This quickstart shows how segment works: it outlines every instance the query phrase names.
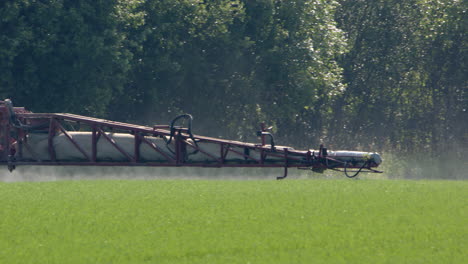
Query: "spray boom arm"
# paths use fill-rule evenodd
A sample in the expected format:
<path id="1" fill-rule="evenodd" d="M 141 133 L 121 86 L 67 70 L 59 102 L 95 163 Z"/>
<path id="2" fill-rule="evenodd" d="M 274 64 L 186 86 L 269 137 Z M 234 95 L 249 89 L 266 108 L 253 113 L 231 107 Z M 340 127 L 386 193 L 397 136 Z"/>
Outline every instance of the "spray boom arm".
<path id="1" fill-rule="evenodd" d="M 193 167 L 273 167 L 284 168 L 284 175 L 276 179 L 286 178 L 288 168 L 310 169 L 316 172 L 322 172 L 327 169 L 343 171 L 347 177 L 355 177 L 361 172 L 380 172 L 374 169 L 382 162 L 379 154 L 375 153 L 350 151 L 329 151 L 322 146 L 317 150 L 296 150 L 290 147 L 276 145 L 273 136 L 263 124 L 257 134 L 261 140 L 261 144 L 249 143 L 195 135 L 192 132 L 192 116 L 188 114 L 178 116 L 168 125 L 143 126 L 65 113 L 33 113 L 21 107 L 14 107 L 9 99 L 0 102 L 0 164 L 7 165 L 11 172 L 19 165 L 90 166 L 116 166 Z M 188 128 L 175 125 L 182 119 L 188 120 Z M 267 138 L 270 144 L 266 144 Z"/>

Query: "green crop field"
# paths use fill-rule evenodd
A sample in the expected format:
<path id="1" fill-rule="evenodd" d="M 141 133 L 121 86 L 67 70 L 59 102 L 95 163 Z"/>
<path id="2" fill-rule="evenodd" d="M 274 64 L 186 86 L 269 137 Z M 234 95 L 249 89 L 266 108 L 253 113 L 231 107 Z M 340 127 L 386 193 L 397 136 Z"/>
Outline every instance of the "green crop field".
<path id="1" fill-rule="evenodd" d="M 354 180 L 307 179 L 295 180 L 180 180 L 133 180 L 30 182 L 0 183 L 0 263 L 385 263 L 466 263 L 468 256 L 468 181 Z"/>

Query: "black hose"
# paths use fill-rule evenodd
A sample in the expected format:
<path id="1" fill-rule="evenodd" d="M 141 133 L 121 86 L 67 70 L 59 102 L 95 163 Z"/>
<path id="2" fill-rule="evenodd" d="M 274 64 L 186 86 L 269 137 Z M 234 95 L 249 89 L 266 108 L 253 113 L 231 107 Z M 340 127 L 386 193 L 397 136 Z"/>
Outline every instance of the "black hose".
<path id="1" fill-rule="evenodd" d="M 349 175 L 347 172 L 347 166 L 348 168 L 347 164 L 349 163 L 345 162 L 344 171 L 345 175 L 349 178 L 353 178 L 357 176 L 362 170 L 363 168 L 367 166 L 369 162 L 367 160 L 354 175 Z"/>
<path id="2" fill-rule="evenodd" d="M 257 134 L 257 136 L 262 137 L 260 136 L 265 136 L 265 135 L 270 137 L 270 139 L 271 151 L 275 152 L 275 147 L 274 138 L 272 134 L 268 132 L 260 131 L 258 131 Z"/>
<path id="3" fill-rule="evenodd" d="M 178 116 L 171 121 L 170 128 L 170 137 L 168 141 L 167 140 L 167 144 L 170 144 L 175 133 L 175 129 L 174 125 L 179 119 L 184 118 L 189 120 L 188 125 L 188 131 L 187 131 L 191 139 L 192 138 L 193 140 L 193 135 L 191 131 L 192 127 L 192 123 L 193 119 L 192 115 L 188 114 L 183 114 Z"/>
<path id="4" fill-rule="evenodd" d="M 166 145 L 168 149 L 171 153 L 175 154 L 169 146 L 169 145 L 174 137 L 176 129 L 176 127 L 174 126 L 177 121 L 183 118 L 188 120 L 188 126 L 187 133 L 191 139 L 192 139 L 194 144 L 198 147 L 197 143 L 193 135 L 192 130 L 192 123 L 193 119 L 192 115 L 188 114 L 183 114 L 176 117 L 171 121 L 170 128 L 170 135 L 169 140 L 166 141 Z M 188 155 L 192 155 L 197 153 L 198 151 L 196 148 L 193 152 L 188 154 Z"/>

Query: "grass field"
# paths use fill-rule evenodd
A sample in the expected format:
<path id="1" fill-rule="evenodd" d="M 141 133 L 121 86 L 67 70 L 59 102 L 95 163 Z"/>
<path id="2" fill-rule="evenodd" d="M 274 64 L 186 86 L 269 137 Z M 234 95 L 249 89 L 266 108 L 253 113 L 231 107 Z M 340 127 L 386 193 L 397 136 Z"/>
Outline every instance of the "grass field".
<path id="1" fill-rule="evenodd" d="M 142 180 L 72 181 L 0 183 L 0 263 L 467 263 L 468 257 L 468 181 L 348 180 L 248 180 L 244 181 L 224 180 L 180 180 Z"/>

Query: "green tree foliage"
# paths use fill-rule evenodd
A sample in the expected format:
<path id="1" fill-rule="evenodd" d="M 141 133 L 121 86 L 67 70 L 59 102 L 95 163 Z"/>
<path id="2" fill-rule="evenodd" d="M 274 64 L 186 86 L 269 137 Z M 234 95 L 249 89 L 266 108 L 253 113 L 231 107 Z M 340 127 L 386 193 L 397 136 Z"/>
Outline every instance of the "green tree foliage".
<path id="1" fill-rule="evenodd" d="M 393 128 L 398 118 L 402 115 L 400 107 L 405 97 L 402 90 L 412 87 L 405 86 L 406 74 L 417 64 L 414 43 L 414 30 L 417 25 L 419 12 L 414 1 L 406 1 L 402 4 L 398 1 L 342 1 L 341 11 L 338 19 L 342 28 L 348 33 L 351 49 L 342 60 L 345 71 L 345 77 L 348 87 L 340 103 L 336 108 L 346 113 L 340 115 L 344 120 L 340 122 L 344 129 L 353 132 L 352 141 L 370 144 L 377 144 L 381 147 L 387 143 L 386 139 L 393 143 L 399 140 Z M 366 135 L 366 139 L 360 139 L 361 135 Z M 339 126 L 334 129 L 340 131 Z"/>
<path id="2" fill-rule="evenodd" d="M 344 52 L 346 47 L 343 33 L 337 28 L 333 17 L 336 3 L 332 1 L 272 1 L 266 6 L 262 2 L 248 1 L 246 8 L 252 18 L 259 17 L 263 19 L 249 21 L 247 34 L 254 42 L 252 54 L 256 55 L 253 72 L 255 77 L 255 86 L 261 91 L 261 97 L 258 101 L 261 109 L 278 130 L 278 134 L 297 144 L 306 142 L 295 133 L 310 138 L 318 138 L 322 131 L 323 120 L 327 118 L 332 98 L 343 90 L 341 82 L 341 69 L 336 62 L 336 57 Z"/>
<path id="3" fill-rule="evenodd" d="M 281 141 L 300 147 L 311 147 L 323 142 L 331 148 L 349 148 L 396 151 L 400 153 L 429 152 L 436 158 L 441 149 L 450 148 L 458 159 L 466 154 L 467 145 L 467 41 L 466 0 L 378 0 L 374 1 L 360 0 L 212 0 L 6 0 L 0 2 L 0 96 L 35 111 L 73 112 L 149 124 L 169 122 L 175 115 L 185 112 L 195 115 L 197 132 L 238 139 L 253 140 L 260 121 L 270 124 Z"/>
<path id="4" fill-rule="evenodd" d="M 460 1 L 416 1 L 396 1 L 343 1 L 338 17 L 341 28 L 348 33 L 351 50 L 342 59 L 342 64 L 345 70 L 345 81 L 349 86 L 336 109 L 342 109 L 336 112 L 336 116 L 343 119 L 339 123 L 349 128 L 357 138 L 366 134 L 366 144 L 378 144 L 381 148 L 390 146 L 405 151 L 421 148 L 438 149 L 442 145 L 435 143 L 445 136 L 444 143 L 455 138 L 449 134 L 458 132 L 457 141 L 461 140 L 461 126 L 466 128 L 466 123 L 459 123 L 457 129 L 449 128 L 448 124 L 457 125 L 456 118 L 460 118 L 466 108 L 465 92 L 467 75 L 465 62 L 466 52 L 466 21 L 462 18 L 466 9 Z M 449 129 L 450 133 L 436 131 L 440 129 Z"/>
<path id="5" fill-rule="evenodd" d="M 345 127 L 352 136 L 335 133 L 334 141 L 352 148 L 360 145 L 372 145 L 373 149 L 387 150 L 410 156 L 416 152 L 419 156 L 409 164 L 425 160 L 437 164 L 436 175 L 447 175 L 460 173 L 460 162 L 467 153 L 467 100 L 466 93 L 468 72 L 466 62 L 467 43 L 466 34 L 466 1 L 437 0 L 389 1 L 351 1 L 343 0 L 337 17 L 340 26 L 349 36 L 350 51 L 341 59 L 347 89 L 338 100 L 334 110 L 334 131 L 342 131 L 340 127 Z M 428 176 L 433 171 L 424 171 Z"/>
<path id="6" fill-rule="evenodd" d="M 320 132 L 321 117 L 331 111 L 328 102 L 344 89 L 340 81 L 340 68 L 334 58 L 345 51 L 345 41 L 343 33 L 337 29 L 333 14 L 338 3 L 327 1 L 232 1 L 215 1 L 145 1 L 139 8 L 145 12 L 145 24 L 134 31 L 134 38 L 140 38 L 141 49 L 134 54 L 134 68 L 133 75 L 117 111 L 112 111 L 117 116 L 144 120 L 167 119 L 176 113 L 187 112 L 203 117 L 198 123 L 205 131 L 212 131 L 227 126 L 229 135 L 239 137 L 255 129 L 260 119 L 273 124 L 283 137 L 288 137 L 290 129 L 301 129 L 301 133 Z M 126 102 L 132 102 L 126 108 L 119 107 Z"/>
<path id="7" fill-rule="evenodd" d="M 423 58 L 424 86 L 426 90 L 427 98 L 431 106 L 428 119 L 432 126 L 430 131 L 431 144 L 434 152 L 444 147 L 452 149 L 460 149 L 456 146 L 462 144 L 464 150 L 468 149 L 467 119 L 468 99 L 467 95 L 468 81 L 467 53 L 468 47 L 468 40 L 467 36 L 468 28 L 467 12 L 468 8 L 466 1 L 439 1 L 427 0 L 422 7 L 424 14 L 421 24 L 421 31 L 420 38 L 423 44 Z"/>
<path id="8" fill-rule="evenodd" d="M 55 111 L 62 112 L 66 111 L 99 115 L 105 114 L 106 108 L 111 99 L 114 92 L 122 89 L 122 84 L 126 78 L 125 72 L 129 70 L 128 58 L 129 54 L 122 49 L 123 36 L 119 34 L 118 27 L 121 22 L 116 17 L 115 0 L 82 0 L 18 1 L 8 0 L 3 2 L 1 12 L 7 14 L 2 19 L 1 25 L 2 31 L 2 40 L 0 49 L 6 58 L 2 71 L 5 70 L 5 77 L 2 81 L 3 95 L 13 98 L 17 104 L 24 105 L 36 111 Z"/>
<path id="9" fill-rule="evenodd" d="M 226 68 L 230 66 L 229 62 L 234 56 L 239 44 L 231 33 L 230 28 L 236 20 L 242 19 L 242 14 L 239 9 L 240 4 L 230 1 L 213 1 L 208 4 L 198 1 L 146 1 L 141 4 L 140 9 L 145 11 L 145 24 L 135 29 L 131 37 L 138 39 L 141 48 L 134 52 L 132 77 L 125 90 L 125 96 L 121 98 L 119 105 L 114 113 L 117 116 L 154 122 L 168 119 L 181 112 L 189 112 L 197 116 L 224 112 L 224 109 L 218 109 L 226 96 Z M 129 106 L 122 109 L 121 104 Z"/>

